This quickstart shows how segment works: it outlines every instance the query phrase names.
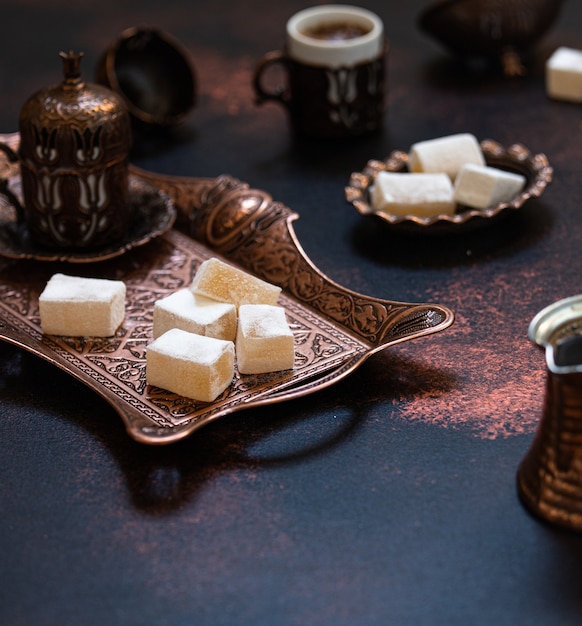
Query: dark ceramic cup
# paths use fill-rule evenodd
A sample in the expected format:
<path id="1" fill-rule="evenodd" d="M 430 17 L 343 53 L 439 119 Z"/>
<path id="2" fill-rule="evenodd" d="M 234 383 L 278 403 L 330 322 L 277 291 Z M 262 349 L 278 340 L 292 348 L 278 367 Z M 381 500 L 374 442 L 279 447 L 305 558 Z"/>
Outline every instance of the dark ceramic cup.
<path id="1" fill-rule="evenodd" d="M 290 18 L 286 26 L 286 40 L 284 50 L 269 52 L 257 64 L 253 78 L 253 85 L 258 105 L 272 100 L 282 105 L 288 110 L 291 128 L 299 134 L 316 137 L 348 137 L 361 135 L 379 130 L 383 124 L 386 96 L 386 64 L 387 48 L 382 21 L 378 16 L 362 8 L 343 5 L 323 5 L 301 11 Z M 284 83 L 273 88 L 269 87 L 268 71 L 276 66 L 283 69 Z"/>

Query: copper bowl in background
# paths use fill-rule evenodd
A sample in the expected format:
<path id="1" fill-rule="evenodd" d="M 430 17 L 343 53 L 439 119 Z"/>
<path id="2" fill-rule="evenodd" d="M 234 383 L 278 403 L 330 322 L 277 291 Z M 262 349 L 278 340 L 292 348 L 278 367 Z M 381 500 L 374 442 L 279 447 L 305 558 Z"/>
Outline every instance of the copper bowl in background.
<path id="1" fill-rule="evenodd" d="M 125 101 L 131 116 L 147 125 L 170 126 L 182 122 L 196 104 L 197 82 L 193 65 L 187 53 L 180 43 L 167 33 L 154 28 L 144 27 L 134 27 L 124 30 L 115 41 L 105 50 L 98 63 L 96 71 L 96 80 L 119 94 Z"/>

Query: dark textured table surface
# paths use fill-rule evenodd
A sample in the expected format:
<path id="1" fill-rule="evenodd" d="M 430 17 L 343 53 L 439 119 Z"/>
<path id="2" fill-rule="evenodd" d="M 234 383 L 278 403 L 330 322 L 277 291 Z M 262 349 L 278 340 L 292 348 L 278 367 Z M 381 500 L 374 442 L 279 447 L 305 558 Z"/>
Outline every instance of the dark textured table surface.
<path id="1" fill-rule="evenodd" d="M 61 79 L 59 50 L 84 50 L 84 72 L 91 74 L 101 51 L 128 25 L 154 25 L 175 35 L 190 52 L 199 80 L 199 104 L 180 129 L 136 143 L 133 163 L 162 173 L 211 177 L 227 173 L 268 192 L 301 215 L 294 228 L 307 254 L 324 273 L 350 289 L 387 299 L 442 303 L 454 309 L 457 321 L 449 330 L 380 352 L 344 381 L 308 397 L 239 413 L 211 424 L 180 443 L 160 448 L 136 443 L 126 433 L 114 409 L 68 375 L 15 346 L 0 342 L 0 623 L 7 625 L 254 625 L 581 624 L 582 538 L 531 518 L 517 499 L 515 470 L 531 444 L 541 412 L 545 375 L 544 354 L 526 338 L 529 321 L 544 305 L 581 291 L 582 106 L 549 100 L 545 93 L 543 62 L 557 46 L 579 47 L 582 35 L 582 8 L 567 1 L 556 24 L 537 46 L 526 77 L 509 79 L 483 68 L 462 68 L 415 26 L 424 2 L 366 2 L 384 20 L 390 41 L 388 109 L 383 133 L 344 145 L 292 140 L 283 111 L 273 104 L 255 107 L 251 86 L 252 68 L 263 53 L 280 46 L 285 18 L 304 5 L 296 0 L 266 3 L 255 0 L 179 1 L 86 0 L 79 2 L 0 0 L 3 33 L 0 39 L 0 133 L 17 130 L 19 106 L 38 88 Z M 351 172 L 413 142 L 463 131 L 547 154 L 556 174 L 543 197 L 494 227 L 437 238 L 403 235 L 359 215 L 344 199 L 343 188 Z"/>

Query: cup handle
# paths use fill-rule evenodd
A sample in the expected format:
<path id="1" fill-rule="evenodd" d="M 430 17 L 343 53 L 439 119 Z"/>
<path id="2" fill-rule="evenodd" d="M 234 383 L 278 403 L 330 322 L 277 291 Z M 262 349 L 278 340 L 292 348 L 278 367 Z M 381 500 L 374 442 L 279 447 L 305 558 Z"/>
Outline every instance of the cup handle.
<path id="1" fill-rule="evenodd" d="M 263 79 L 267 70 L 275 65 L 279 65 L 283 67 L 286 75 L 288 75 L 288 62 L 282 51 L 271 51 L 264 55 L 257 65 L 253 77 L 253 85 L 256 97 L 256 103 L 261 104 L 270 100 L 276 101 L 288 107 L 290 103 L 290 94 L 288 84 L 276 87 L 272 90 L 268 90 L 264 85 Z"/>
<path id="2" fill-rule="evenodd" d="M 10 203 L 14 208 L 16 212 L 16 216 L 18 223 L 24 220 L 24 210 L 16 195 L 9 189 L 9 179 L 0 176 L 0 194 L 7 198 Z M 17 163 L 19 159 L 18 154 L 7 144 L 0 142 L 0 152 L 4 152 L 8 161 L 11 163 Z"/>

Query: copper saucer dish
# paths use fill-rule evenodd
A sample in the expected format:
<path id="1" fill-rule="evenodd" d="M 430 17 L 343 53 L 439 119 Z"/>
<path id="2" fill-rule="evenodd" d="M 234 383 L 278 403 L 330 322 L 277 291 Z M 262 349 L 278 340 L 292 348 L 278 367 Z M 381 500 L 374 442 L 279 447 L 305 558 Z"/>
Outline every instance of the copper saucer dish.
<path id="1" fill-rule="evenodd" d="M 459 205 L 455 213 L 429 216 L 405 215 L 398 215 L 376 210 L 370 203 L 370 191 L 377 175 L 380 171 L 403 172 L 408 171 L 408 152 L 396 150 L 383 160 L 370 160 L 361 172 L 352 173 L 348 184 L 345 188 L 345 198 L 362 216 L 373 216 L 392 226 L 429 234 L 444 232 L 457 232 L 472 227 L 488 224 L 495 219 L 522 208 L 530 198 L 539 198 L 553 179 L 553 170 L 546 155 L 542 153 L 535 154 L 522 144 L 515 144 L 505 147 L 492 139 L 486 139 L 479 142 L 487 165 L 526 176 L 526 183 L 523 190 L 509 201 L 487 209 L 475 209 Z"/>
<path id="2" fill-rule="evenodd" d="M 16 259 L 25 259 L 48 262 L 83 263 L 92 263 L 108 260 L 122 255 L 134 248 L 142 246 L 171 229 L 177 217 L 177 211 L 167 194 L 135 176 L 129 176 L 128 188 L 130 215 L 128 228 L 121 238 L 93 249 L 58 249 L 46 247 L 38 243 L 31 235 L 24 221 L 17 219 L 16 208 L 6 197 L 0 197 L 0 257 Z M 20 195 L 18 181 L 10 187 L 17 199 Z"/>

